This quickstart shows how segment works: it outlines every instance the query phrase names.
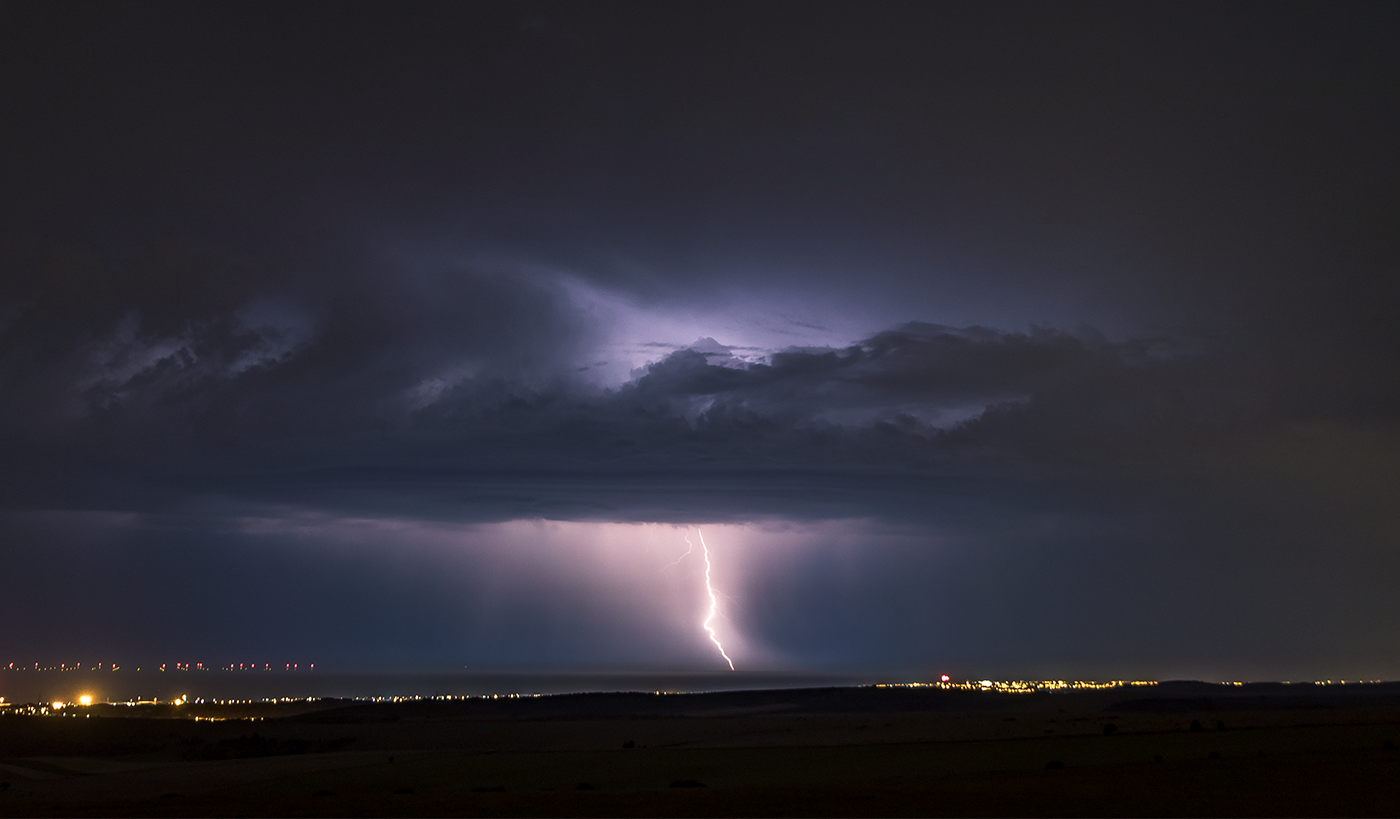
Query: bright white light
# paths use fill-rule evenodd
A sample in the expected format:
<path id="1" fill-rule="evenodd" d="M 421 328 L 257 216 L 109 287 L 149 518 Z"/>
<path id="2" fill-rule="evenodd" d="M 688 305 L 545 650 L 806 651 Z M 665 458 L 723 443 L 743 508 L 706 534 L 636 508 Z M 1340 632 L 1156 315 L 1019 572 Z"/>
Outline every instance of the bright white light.
<path id="1" fill-rule="evenodd" d="M 83 695 L 79 697 L 79 703 L 84 706 L 89 706 L 92 702 L 92 697 L 88 695 Z"/>
<path id="2" fill-rule="evenodd" d="M 730 667 L 731 671 L 735 670 L 734 664 L 723 648 L 711 624 L 717 613 L 717 596 L 711 582 L 711 562 L 707 546 L 703 538 L 703 533 L 697 528 L 702 547 L 705 563 L 705 582 L 710 602 L 709 613 L 703 624 L 704 629 L 708 632 L 710 638 Z"/>

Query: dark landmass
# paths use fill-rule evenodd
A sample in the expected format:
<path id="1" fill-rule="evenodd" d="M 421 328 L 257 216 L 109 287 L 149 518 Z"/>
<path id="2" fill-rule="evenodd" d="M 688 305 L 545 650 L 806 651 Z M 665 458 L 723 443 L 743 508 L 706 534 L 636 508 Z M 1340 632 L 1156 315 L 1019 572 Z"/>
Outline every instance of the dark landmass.
<path id="1" fill-rule="evenodd" d="M 355 701 L 78 707 L 65 716 L 0 715 L 0 815 L 297 816 L 872 815 L 1389 816 L 1400 810 L 1400 684 L 1299 685 L 1172 682 L 1153 686 L 1015 694 L 923 688 L 835 688 L 682 694 L 622 693 L 460 700 Z"/>

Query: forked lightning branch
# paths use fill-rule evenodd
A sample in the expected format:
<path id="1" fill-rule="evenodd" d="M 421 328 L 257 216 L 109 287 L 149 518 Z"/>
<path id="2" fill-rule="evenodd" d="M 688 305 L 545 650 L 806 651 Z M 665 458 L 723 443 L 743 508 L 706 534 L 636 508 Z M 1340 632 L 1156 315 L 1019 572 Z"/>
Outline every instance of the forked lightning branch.
<path id="1" fill-rule="evenodd" d="M 701 531 L 697 527 L 697 533 L 701 542 L 705 568 L 704 573 L 705 586 L 709 604 L 706 616 L 702 623 L 702 627 L 728 665 L 731 671 L 736 670 L 733 661 L 727 654 L 712 625 L 714 619 L 718 613 L 718 595 L 712 583 L 711 572 L 712 565 L 709 552 Z M 668 566 L 674 566 L 693 552 L 693 544 L 687 535 L 684 536 L 688 548 L 678 559 Z"/>

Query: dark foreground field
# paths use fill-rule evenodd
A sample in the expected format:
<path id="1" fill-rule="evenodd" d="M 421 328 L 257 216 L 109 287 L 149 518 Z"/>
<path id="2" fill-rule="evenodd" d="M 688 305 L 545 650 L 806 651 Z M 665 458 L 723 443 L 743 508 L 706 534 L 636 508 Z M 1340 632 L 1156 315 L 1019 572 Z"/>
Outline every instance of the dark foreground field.
<path id="1" fill-rule="evenodd" d="M 913 689 L 825 689 L 690 695 L 600 694 L 530 699 L 262 706 L 203 706 L 201 711 L 94 707 L 71 717 L 0 716 L 0 815 L 308 816 L 668 816 L 780 815 L 1139 816 L 1400 816 L 1400 689 L 1395 686 L 1215 686 L 1180 682 L 1162 686 L 1022 695 Z"/>

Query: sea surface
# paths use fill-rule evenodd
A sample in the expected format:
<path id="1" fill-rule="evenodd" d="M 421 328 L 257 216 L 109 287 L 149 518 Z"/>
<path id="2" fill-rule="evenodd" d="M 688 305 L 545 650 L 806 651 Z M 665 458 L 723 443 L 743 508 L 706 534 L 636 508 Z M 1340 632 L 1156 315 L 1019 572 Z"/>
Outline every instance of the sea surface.
<path id="1" fill-rule="evenodd" d="M 0 697 L 7 703 L 44 702 L 76 702 L 84 695 L 96 702 L 165 701 L 187 696 L 190 701 L 279 699 L 519 695 L 630 691 L 690 692 L 860 685 L 896 681 L 873 675 L 729 671 L 701 672 L 543 672 L 521 671 L 486 672 L 462 670 L 408 671 L 256 670 L 95 670 L 52 671 L 18 670 L 0 671 Z"/>

